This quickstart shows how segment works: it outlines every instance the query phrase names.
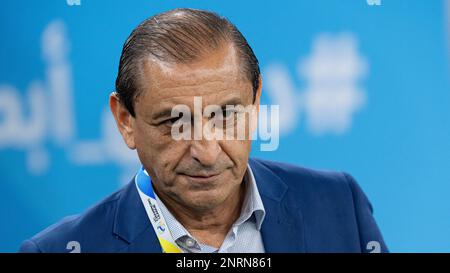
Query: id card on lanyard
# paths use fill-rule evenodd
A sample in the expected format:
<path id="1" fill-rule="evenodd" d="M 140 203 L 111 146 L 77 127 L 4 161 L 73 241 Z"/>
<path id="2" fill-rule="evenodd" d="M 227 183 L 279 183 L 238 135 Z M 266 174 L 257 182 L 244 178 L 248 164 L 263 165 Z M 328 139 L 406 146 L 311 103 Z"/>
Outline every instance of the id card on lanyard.
<path id="1" fill-rule="evenodd" d="M 152 225 L 156 235 L 160 243 L 163 253 L 181 253 L 183 252 L 176 244 L 173 238 L 167 225 L 163 215 L 157 203 L 156 197 L 153 190 L 151 179 L 146 170 L 142 166 L 135 177 L 135 183 L 140 196 L 142 202 L 144 206 L 148 217 Z"/>

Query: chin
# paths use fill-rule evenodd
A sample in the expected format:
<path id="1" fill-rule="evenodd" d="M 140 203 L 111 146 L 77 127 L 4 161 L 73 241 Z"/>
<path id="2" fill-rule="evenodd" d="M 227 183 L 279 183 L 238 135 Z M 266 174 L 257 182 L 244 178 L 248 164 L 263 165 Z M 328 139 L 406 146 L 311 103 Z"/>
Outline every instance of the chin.
<path id="1" fill-rule="evenodd" d="M 190 205 L 190 206 L 199 210 L 206 210 L 211 209 L 217 206 L 223 202 L 226 198 L 226 196 L 224 196 L 223 191 L 222 191 L 215 189 L 213 190 L 192 192 L 184 196 L 190 198 L 185 203 Z"/>

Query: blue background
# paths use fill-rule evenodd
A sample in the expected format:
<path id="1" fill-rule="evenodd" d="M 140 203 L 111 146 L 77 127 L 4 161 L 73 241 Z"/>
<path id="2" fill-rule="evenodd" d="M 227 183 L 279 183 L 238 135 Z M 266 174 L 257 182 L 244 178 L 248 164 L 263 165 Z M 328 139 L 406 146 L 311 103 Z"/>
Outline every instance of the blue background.
<path id="1" fill-rule="evenodd" d="M 67 215 L 81 212 L 119 187 L 132 176 L 137 163 L 132 160 L 124 162 L 108 153 L 108 147 L 103 144 L 104 134 L 101 128 L 109 94 L 113 90 L 122 45 L 133 28 L 148 16 L 177 7 L 189 7 L 213 10 L 229 18 L 247 38 L 260 61 L 264 79 L 270 79 L 270 67 L 281 67 L 288 75 L 299 101 L 311 82 L 298 71 L 298 64 L 312 55 L 316 38 L 324 33 L 335 38 L 346 32 L 355 42 L 355 50 L 366 65 L 365 75 L 350 83 L 365 94 L 365 103 L 351 114 L 351 124 L 342 132 L 327 128 L 322 132 L 314 131 L 308 124 L 308 112 L 299 104 L 283 107 L 288 100 L 281 101 L 280 108 L 294 115 L 291 128 L 282 134 L 279 148 L 272 152 L 260 151 L 255 144 L 252 156 L 294 163 L 320 169 L 346 170 L 356 178 L 372 202 L 375 217 L 392 252 L 450 252 L 450 103 L 449 2 L 436 0 L 382 0 L 380 5 L 369 5 L 366 0 L 256 1 L 119 1 L 81 0 L 80 6 L 69 6 L 66 1 L 2 0 L 0 14 L 0 86 L 11 86 L 19 100 L 24 120 L 33 115 L 28 102 L 29 84 L 35 80 L 42 81 L 46 98 L 45 111 L 51 112 L 46 70 L 48 66 L 42 53 L 42 33 L 54 21 L 64 26 L 65 36 L 70 45 L 64 63 L 71 67 L 71 104 L 73 108 L 73 133 L 61 143 L 57 142 L 51 129 L 56 117 L 46 112 L 43 135 L 16 146 L 12 137 L 0 143 L 0 252 L 15 252 L 20 242 Z M 87 141 L 95 142 L 98 152 L 88 148 L 84 159 L 76 148 Z M 275 91 L 264 85 L 262 103 L 273 104 Z M 7 122 L 7 116 L 0 106 L 0 125 Z"/>

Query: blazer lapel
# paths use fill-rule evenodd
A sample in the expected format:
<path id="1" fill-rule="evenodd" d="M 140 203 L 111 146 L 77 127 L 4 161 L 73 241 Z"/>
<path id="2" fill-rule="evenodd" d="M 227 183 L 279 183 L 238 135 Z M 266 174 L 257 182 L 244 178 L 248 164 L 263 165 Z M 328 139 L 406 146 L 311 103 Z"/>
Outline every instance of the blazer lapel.
<path id="1" fill-rule="evenodd" d="M 128 245 L 118 250 L 120 252 L 131 252 L 136 253 L 143 252 L 162 253 L 161 248 L 158 240 L 149 220 L 136 188 L 133 177 L 133 179 L 125 188 L 118 202 L 113 229 L 113 233 L 127 243 Z"/>
<path id="2" fill-rule="evenodd" d="M 261 228 L 261 232 L 266 253 L 267 252 L 305 252 L 305 244 L 301 210 L 297 207 L 289 203 L 287 196 L 288 186 L 272 171 L 262 163 L 250 158 L 249 163 L 251 167 L 265 208 L 266 214 Z"/>

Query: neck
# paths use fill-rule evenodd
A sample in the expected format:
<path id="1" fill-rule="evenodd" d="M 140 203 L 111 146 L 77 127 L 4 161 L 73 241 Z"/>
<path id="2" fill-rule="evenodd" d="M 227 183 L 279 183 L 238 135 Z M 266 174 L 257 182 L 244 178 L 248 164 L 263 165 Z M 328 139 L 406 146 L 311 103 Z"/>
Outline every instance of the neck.
<path id="1" fill-rule="evenodd" d="M 168 196 L 158 194 L 158 196 L 164 203 L 168 209 L 175 217 L 189 232 L 193 236 L 202 243 L 214 247 L 219 248 L 233 224 L 240 215 L 241 209 L 245 194 L 244 181 L 224 202 L 212 208 L 204 209 L 189 208 L 186 206 L 177 202 Z"/>

